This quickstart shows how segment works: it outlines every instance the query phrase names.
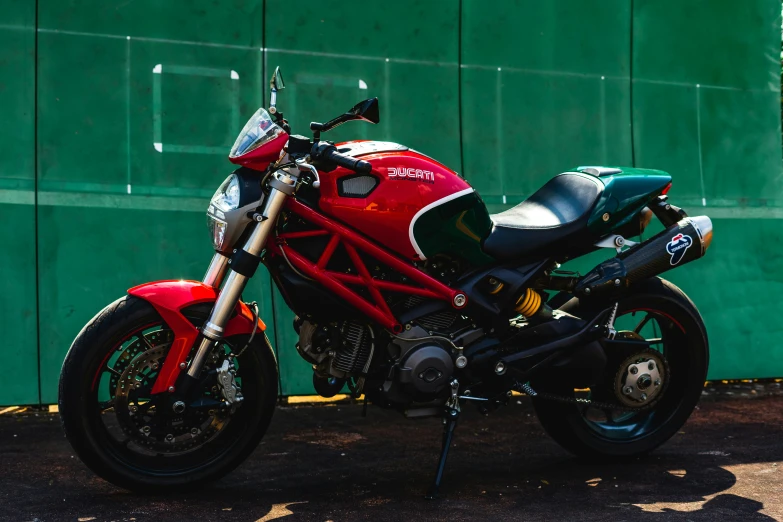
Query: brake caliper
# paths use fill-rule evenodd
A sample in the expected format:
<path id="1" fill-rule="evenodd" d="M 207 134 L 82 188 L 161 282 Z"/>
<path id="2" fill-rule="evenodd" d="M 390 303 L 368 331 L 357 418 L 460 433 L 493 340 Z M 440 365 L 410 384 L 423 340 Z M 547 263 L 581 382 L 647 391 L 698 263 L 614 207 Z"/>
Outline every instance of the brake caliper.
<path id="1" fill-rule="evenodd" d="M 241 402 L 243 399 L 239 386 L 237 385 L 235 376 L 236 372 L 234 364 L 227 359 L 225 359 L 222 364 L 217 370 L 217 380 L 222 395 L 228 405 L 232 405 Z"/>

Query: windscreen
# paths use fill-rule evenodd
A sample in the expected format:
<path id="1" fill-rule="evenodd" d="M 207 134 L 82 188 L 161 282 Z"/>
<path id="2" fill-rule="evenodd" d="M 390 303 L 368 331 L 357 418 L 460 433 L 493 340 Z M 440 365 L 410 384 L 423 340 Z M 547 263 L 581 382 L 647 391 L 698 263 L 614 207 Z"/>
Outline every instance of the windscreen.
<path id="1" fill-rule="evenodd" d="M 239 157 L 244 155 L 271 141 L 279 135 L 284 132 L 271 118 L 267 112 L 262 108 L 257 111 L 248 121 L 240 133 L 231 150 L 230 157 Z"/>

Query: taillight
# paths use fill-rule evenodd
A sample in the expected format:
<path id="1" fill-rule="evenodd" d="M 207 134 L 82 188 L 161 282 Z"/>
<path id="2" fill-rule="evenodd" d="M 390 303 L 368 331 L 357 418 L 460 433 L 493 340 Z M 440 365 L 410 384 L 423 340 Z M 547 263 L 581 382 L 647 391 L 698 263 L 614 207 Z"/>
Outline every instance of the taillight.
<path id="1" fill-rule="evenodd" d="M 661 193 L 662 195 L 666 195 L 669 191 L 672 186 L 672 182 L 669 182 L 664 188 Z"/>

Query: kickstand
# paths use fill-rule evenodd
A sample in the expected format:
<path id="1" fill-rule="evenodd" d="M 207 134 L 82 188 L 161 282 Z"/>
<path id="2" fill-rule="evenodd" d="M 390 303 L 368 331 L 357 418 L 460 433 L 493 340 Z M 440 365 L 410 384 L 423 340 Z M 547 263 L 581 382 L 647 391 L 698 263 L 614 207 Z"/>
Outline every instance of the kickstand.
<path id="1" fill-rule="evenodd" d="M 454 431 L 457 425 L 460 414 L 459 403 L 457 397 L 458 384 L 455 379 L 452 383 L 452 398 L 445 405 L 443 421 L 444 425 L 441 452 L 435 478 L 433 483 L 425 496 L 426 499 L 431 500 L 438 498 L 439 490 L 442 480 L 449 451 L 452 442 Z"/>

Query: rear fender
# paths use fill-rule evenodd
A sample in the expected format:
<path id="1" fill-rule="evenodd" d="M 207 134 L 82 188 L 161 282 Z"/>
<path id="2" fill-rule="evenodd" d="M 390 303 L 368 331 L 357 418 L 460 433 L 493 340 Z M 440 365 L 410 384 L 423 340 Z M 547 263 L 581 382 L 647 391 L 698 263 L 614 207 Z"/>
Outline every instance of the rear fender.
<path id="1" fill-rule="evenodd" d="M 174 385 L 180 373 L 180 364 L 185 362 L 200 332 L 182 313 L 183 309 L 196 304 L 207 303 L 214 303 L 217 297 L 216 289 L 197 281 L 168 280 L 142 284 L 128 290 L 128 294 L 144 300 L 151 304 L 174 333 L 174 340 L 152 390 L 153 394 L 165 392 Z M 235 315 L 228 321 L 224 331 L 225 337 L 252 333 L 254 329 L 253 319 L 254 314 L 244 302 L 240 301 L 237 305 Z M 262 331 L 266 329 L 264 322 L 259 318 L 257 324 L 257 329 Z"/>

